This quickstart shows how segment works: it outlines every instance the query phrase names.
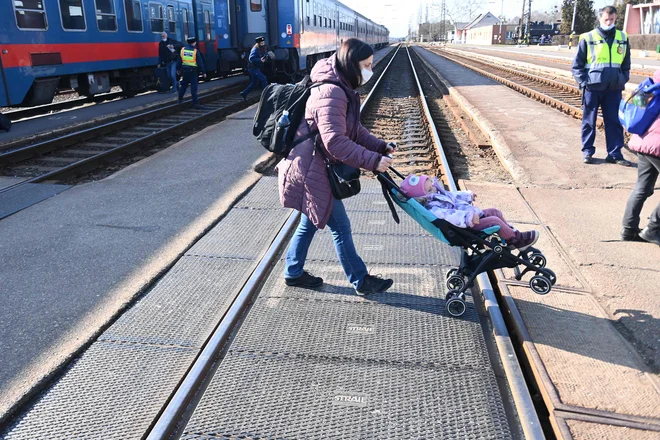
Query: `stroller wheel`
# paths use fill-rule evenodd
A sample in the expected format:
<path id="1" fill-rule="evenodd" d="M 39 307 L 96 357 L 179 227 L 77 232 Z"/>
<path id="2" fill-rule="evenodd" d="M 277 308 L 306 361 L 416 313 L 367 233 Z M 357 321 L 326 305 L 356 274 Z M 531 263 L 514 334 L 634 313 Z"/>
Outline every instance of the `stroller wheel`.
<path id="1" fill-rule="evenodd" d="M 536 275 L 531 278 L 529 284 L 531 289 L 537 294 L 544 295 L 550 292 L 552 286 L 552 282 L 547 278 L 543 275 Z"/>
<path id="2" fill-rule="evenodd" d="M 541 253 L 537 252 L 533 252 L 530 256 L 530 263 L 535 266 L 539 268 L 543 268 L 545 267 L 547 262 L 545 256 Z"/>
<path id="3" fill-rule="evenodd" d="M 447 280 L 458 273 L 458 269 L 456 268 L 452 268 L 447 272 L 446 277 Z"/>
<path id="4" fill-rule="evenodd" d="M 448 279 L 446 283 L 447 288 L 451 290 L 458 290 L 458 291 L 462 290 L 465 286 L 465 281 L 463 277 L 458 275 L 453 275 L 448 278 Z"/>
<path id="5" fill-rule="evenodd" d="M 465 294 L 456 289 L 451 289 L 446 293 L 445 300 L 448 301 L 452 298 L 457 297 L 463 299 Z"/>
<path id="6" fill-rule="evenodd" d="M 453 297 L 446 302 L 446 309 L 449 314 L 454 317 L 458 317 L 463 315 L 467 309 L 467 305 L 463 299 L 459 297 Z"/>
<path id="7" fill-rule="evenodd" d="M 550 273 L 550 280 L 552 285 L 554 286 L 557 280 L 557 278 L 554 272 L 551 270 L 547 268 L 544 268 L 544 270 Z"/>

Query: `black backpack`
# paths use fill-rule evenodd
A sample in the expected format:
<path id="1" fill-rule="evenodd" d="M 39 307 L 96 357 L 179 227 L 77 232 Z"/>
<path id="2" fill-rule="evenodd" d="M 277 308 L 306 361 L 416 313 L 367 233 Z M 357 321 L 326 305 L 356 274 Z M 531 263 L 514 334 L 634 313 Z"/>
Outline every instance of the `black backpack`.
<path id="1" fill-rule="evenodd" d="M 258 108 L 254 118 L 253 134 L 263 147 L 279 156 L 286 157 L 295 146 L 312 137 L 317 133 L 312 132 L 294 142 L 295 133 L 305 113 L 306 103 L 311 93 L 311 89 L 325 83 L 313 83 L 308 75 L 297 84 L 270 84 L 263 90 Z M 285 119 L 282 124 L 277 124 L 286 109 L 288 113 L 288 123 Z"/>

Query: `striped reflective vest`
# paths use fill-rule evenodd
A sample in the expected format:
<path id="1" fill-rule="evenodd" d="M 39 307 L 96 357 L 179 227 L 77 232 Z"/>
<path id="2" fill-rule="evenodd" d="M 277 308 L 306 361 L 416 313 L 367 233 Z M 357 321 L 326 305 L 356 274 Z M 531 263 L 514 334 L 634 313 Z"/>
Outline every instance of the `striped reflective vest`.
<path id="1" fill-rule="evenodd" d="M 616 30 L 615 36 L 611 49 L 607 43 L 606 39 L 601 36 L 597 29 L 595 29 L 587 33 L 581 35 L 580 39 L 586 39 L 587 43 L 587 58 L 585 68 L 591 71 L 595 70 L 600 71 L 607 67 L 616 68 L 620 68 L 624 60 L 626 52 L 628 49 L 628 39 L 626 34 L 620 30 Z"/>
<path id="2" fill-rule="evenodd" d="M 180 54 L 183 66 L 193 67 L 197 67 L 197 49 L 192 49 L 182 48 Z"/>

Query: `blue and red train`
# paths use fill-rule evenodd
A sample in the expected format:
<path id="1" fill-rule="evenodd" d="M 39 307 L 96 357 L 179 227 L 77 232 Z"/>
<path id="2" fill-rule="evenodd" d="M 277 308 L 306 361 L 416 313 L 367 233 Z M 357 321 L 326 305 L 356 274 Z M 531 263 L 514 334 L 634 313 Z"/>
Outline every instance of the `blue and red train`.
<path id="1" fill-rule="evenodd" d="M 378 48 L 388 44 L 388 30 L 337 1 L 329 0 L 2 0 L 0 6 L 0 107 L 49 104 L 58 90 L 73 88 L 81 94 L 90 96 L 110 91 L 111 86 L 120 86 L 126 95 L 132 95 L 153 85 L 153 70 L 157 63 L 159 34 L 164 31 L 182 42 L 189 36 L 197 36 L 199 50 L 204 54 L 209 74 L 225 75 L 233 70 L 245 68 L 247 56 L 256 36 L 263 35 L 276 57 L 269 74 L 284 74 L 292 76 L 305 70 L 319 59 L 328 56 L 347 38 L 357 37 Z"/>

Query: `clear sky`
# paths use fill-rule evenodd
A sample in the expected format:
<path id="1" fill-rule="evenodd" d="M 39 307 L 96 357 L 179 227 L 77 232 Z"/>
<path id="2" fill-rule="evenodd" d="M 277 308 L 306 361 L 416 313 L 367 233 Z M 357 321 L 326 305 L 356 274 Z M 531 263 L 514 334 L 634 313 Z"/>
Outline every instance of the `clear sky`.
<path id="1" fill-rule="evenodd" d="M 388 27 L 391 37 L 402 37 L 407 34 L 409 22 L 412 16 L 413 23 L 417 23 L 417 16 L 420 5 L 429 5 L 429 15 L 432 16 L 433 9 L 432 5 L 436 5 L 435 14 L 439 17 L 441 0 L 340 0 L 341 2 L 354 9 L 371 19 Z M 504 16 L 509 17 L 519 16 L 522 10 L 522 0 L 487 0 L 483 0 L 481 12 L 489 11 L 499 17 L 503 5 Z M 532 10 L 546 11 L 550 9 L 555 5 L 561 6 L 561 0 L 532 0 Z M 615 2 L 606 0 L 594 0 L 594 7 L 597 9 Z M 446 0 L 447 9 L 452 9 L 455 4 L 464 4 L 467 0 Z"/>

